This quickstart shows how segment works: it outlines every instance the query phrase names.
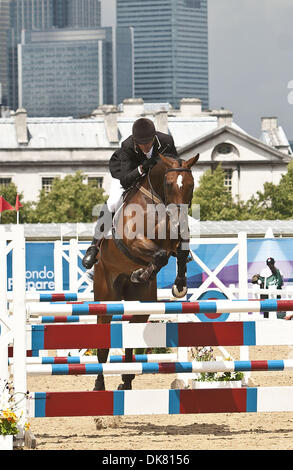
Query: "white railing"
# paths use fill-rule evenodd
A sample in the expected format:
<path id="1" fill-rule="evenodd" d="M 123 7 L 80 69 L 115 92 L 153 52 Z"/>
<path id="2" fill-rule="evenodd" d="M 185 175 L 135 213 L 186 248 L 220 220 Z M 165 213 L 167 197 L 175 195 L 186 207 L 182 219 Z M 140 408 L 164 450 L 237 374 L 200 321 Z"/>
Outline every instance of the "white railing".
<path id="1" fill-rule="evenodd" d="M 22 225 L 17 225 L 12 227 L 9 232 L 0 226 L 0 324 L 1 328 L 0 339 L 0 377 L 7 382 L 10 378 L 8 364 L 8 346 L 13 344 L 13 358 L 14 362 L 13 371 L 13 379 L 14 393 L 17 398 L 17 414 L 21 417 L 19 423 L 19 433 L 16 438 L 22 441 L 24 437 L 24 425 L 26 417 L 26 404 L 25 395 L 27 391 L 26 362 L 26 321 L 25 298 L 25 245 L 24 230 Z M 12 251 L 13 301 L 13 308 L 10 313 L 7 306 L 7 255 Z"/>

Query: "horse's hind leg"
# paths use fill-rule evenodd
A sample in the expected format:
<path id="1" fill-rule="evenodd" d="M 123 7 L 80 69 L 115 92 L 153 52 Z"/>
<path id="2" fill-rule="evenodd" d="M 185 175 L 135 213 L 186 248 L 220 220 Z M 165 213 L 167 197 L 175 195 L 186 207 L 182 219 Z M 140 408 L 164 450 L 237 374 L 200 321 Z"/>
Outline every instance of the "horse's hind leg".
<path id="1" fill-rule="evenodd" d="M 105 390 L 105 386 L 104 375 L 100 374 L 99 374 L 95 380 L 94 391 L 101 391 Z M 98 362 L 101 363 L 106 363 L 108 358 L 109 350 L 110 349 L 98 349 L 97 352 Z"/>
<path id="2" fill-rule="evenodd" d="M 113 294 L 109 288 L 106 279 L 106 272 L 103 265 L 103 261 L 99 261 L 101 262 L 95 265 L 94 284 L 94 301 L 103 301 L 118 300 L 113 297 Z M 105 390 L 105 384 L 104 375 L 99 374 L 95 380 L 94 391 L 101 391 Z M 97 348 L 97 355 L 99 363 L 103 364 L 107 362 L 109 351 L 109 349 L 101 349 Z M 111 322 L 112 316 L 101 315 L 103 316 L 97 316 L 97 324 L 107 324 Z"/>
<path id="3" fill-rule="evenodd" d="M 122 374 L 122 381 L 123 383 L 118 386 L 118 390 L 131 390 L 132 388 L 132 382 L 135 377 L 135 375 L 133 374 Z M 133 349 L 127 348 L 125 350 L 125 364 L 127 363 L 131 363 L 133 359 Z"/>
<path id="4" fill-rule="evenodd" d="M 125 300 L 129 300 L 156 301 L 157 299 L 157 284 L 156 279 L 149 282 L 147 286 L 143 285 L 139 286 L 134 284 L 130 282 L 126 291 Z M 132 382 L 136 376 L 133 374 L 122 374 L 122 381 L 123 383 L 119 385 L 118 389 L 123 390 L 132 390 Z M 136 315 L 129 323 L 147 323 L 149 315 Z M 125 363 L 131 363 L 133 360 L 133 349 L 129 348 L 125 348 Z"/>

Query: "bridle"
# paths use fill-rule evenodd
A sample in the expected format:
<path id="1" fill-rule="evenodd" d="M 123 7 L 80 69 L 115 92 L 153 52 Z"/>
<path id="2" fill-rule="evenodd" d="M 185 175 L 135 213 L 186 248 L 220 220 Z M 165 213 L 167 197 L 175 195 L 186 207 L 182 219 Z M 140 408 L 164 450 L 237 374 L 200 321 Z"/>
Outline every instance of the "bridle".
<path id="1" fill-rule="evenodd" d="M 166 207 L 166 174 L 172 171 L 192 173 L 190 168 L 175 167 L 177 168 L 170 168 L 165 171 L 164 178 L 164 197 L 165 201 L 158 195 L 154 189 L 150 179 L 150 170 L 147 175 L 150 191 L 141 185 L 136 187 L 155 204 L 163 203 Z M 148 262 L 139 258 L 135 257 L 130 251 L 126 244 L 119 238 L 115 237 L 115 228 L 113 225 L 112 229 L 112 233 L 113 239 L 117 247 L 130 259 L 135 262 L 144 266 L 148 266 Z M 172 204 L 180 209 L 181 205 L 179 204 Z M 170 218 L 170 213 L 169 215 L 167 209 L 166 212 Z M 189 208 L 191 205 L 191 200 L 189 203 Z"/>
<path id="2" fill-rule="evenodd" d="M 158 202 L 162 203 L 166 206 L 166 175 L 171 172 L 187 172 L 191 174 L 193 174 L 192 173 L 191 169 L 187 168 L 179 167 L 173 167 L 175 168 L 170 168 L 165 171 L 164 176 L 163 186 L 164 188 L 164 201 L 161 197 L 154 189 L 150 178 L 150 170 L 148 173 L 147 178 L 148 176 L 148 181 L 151 191 L 153 202 Z M 191 201 L 189 201 L 189 208 L 191 205 Z M 180 206 L 180 204 L 175 204 L 173 205 Z"/>

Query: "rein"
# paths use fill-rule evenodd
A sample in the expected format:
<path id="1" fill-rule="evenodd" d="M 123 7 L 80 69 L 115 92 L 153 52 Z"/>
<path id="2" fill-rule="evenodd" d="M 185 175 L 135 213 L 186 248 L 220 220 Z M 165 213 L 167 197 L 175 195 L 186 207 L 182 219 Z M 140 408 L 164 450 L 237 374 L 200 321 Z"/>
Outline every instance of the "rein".
<path id="1" fill-rule="evenodd" d="M 158 204 L 161 203 L 166 204 L 164 200 L 158 194 L 154 189 L 150 179 L 150 172 L 148 172 L 148 182 L 150 187 L 150 191 L 142 186 L 138 187 L 139 190 L 145 195 L 150 198 L 153 202 Z M 174 168 L 170 168 L 165 171 L 164 178 L 164 184 L 163 182 L 164 188 L 164 199 L 166 199 L 166 174 L 173 171 L 182 172 L 186 172 L 191 173 L 191 169 L 187 168 L 178 167 Z"/>
<path id="2" fill-rule="evenodd" d="M 148 266 L 148 262 L 132 255 L 132 254 L 128 248 L 122 240 L 115 237 L 115 229 L 113 226 L 112 231 L 112 236 L 115 243 L 118 248 L 130 259 L 136 263 L 144 266 Z M 150 179 L 150 172 L 149 170 L 147 175 L 148 181 L 150 187 L 150 191 L 142 186 L 139 186 L 138 189 L 140 191 L 146 196 L 151 199 L 153 203 L 158 203 L 156 204 L 162 203 L 166 206 L 166 202 L 158 195 L 154 189 Z M 166 174 L 173 171 L 182 172 L 187 172 L 191 173 L 191 169 L 187 168 L 178 167 L 174 168 L 170 168 L 165 171 L 163 184 L 164 188 L 164 199 L 166 199 Z"/>

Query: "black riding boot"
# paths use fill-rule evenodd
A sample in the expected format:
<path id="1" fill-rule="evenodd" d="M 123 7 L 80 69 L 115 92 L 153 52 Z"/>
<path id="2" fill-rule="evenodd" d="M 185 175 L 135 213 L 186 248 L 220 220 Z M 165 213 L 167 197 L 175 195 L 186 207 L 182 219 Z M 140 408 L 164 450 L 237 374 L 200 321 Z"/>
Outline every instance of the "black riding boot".
<path id="1" fill-rule="evenodd" d="M 108 232 L 112 225 L 112 220 L 114 215 L 109 210 L 107 204 L 104 204 L 100 212 L 95 229 L 95 235 L 89 248 L 88 248 L 82 261 L 83 266 L 87 269 L 91 269 L 95 263 L 97 255 L 99 251 L 99 247 L 102 240 L 104 236 Z"/>
<path id="2" fill-rule="evenodd" d="M 98 240 L 95 238 L 93 238 L 92 243 L 88 249 L 87 250 L 82 260 L 82 262 L 83 266 L 87 269 L 91 269 L 93 265 L 94 265 L 96 261 L 96 257 L 99 251 L 99 245 L 101 241 L 102 240 Z"/>

